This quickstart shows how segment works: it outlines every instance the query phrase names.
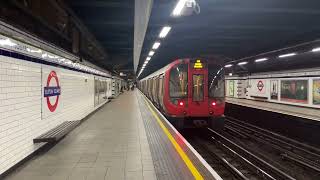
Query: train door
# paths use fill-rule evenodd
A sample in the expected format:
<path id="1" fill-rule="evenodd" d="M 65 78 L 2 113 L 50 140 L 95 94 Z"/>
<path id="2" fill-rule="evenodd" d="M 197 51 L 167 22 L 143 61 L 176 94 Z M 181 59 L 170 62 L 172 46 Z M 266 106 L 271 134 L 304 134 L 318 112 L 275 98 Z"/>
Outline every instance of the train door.
<path id="1" fill-rule="evenodd" d="M 206 116 L 208 113 L 208 87 L 208 75 L 208 71 L 204 64 L 201 60 L 198 60 L 190 62 L 189 67 L 189 83 L 190 85 L 188 91 L 189 91 L 188 104 L 188 114 L 191 116 L 199 116 L 197 117 Z"/>

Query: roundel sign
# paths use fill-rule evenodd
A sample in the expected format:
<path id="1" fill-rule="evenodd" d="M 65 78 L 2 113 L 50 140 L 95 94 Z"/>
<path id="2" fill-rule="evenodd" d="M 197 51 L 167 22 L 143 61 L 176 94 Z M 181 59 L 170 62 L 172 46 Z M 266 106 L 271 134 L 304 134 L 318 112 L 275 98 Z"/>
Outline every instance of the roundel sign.
<path id="1" fill-rule="evenodd" d="M 61 93 L 61 90 L 58 77 L 56 72 L 55 71 L 51 71 L 48 76 L 47 78 L 46 87 L 44 87 L 44 96 L 46 99 L 48 109 L 52 112 L 54 112 L 56 109 L 58 105 L 59 101 L 59 97 Z"/>
<path id="2" fill-rule="evenodd" d="M 259 82 L 258 80 L 257 87 L 260 92 L 261 91 L 263 90 L 264 86 L 263 82 L 260 80 Z"/>

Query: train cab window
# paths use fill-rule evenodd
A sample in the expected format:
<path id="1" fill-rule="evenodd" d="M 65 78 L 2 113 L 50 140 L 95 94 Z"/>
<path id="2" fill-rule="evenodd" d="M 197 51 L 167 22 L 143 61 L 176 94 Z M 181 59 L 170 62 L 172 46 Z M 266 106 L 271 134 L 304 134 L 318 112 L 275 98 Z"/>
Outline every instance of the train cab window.
<path id="1" fill-rule="evenodd" d="M 204 75 L 196 74 L 194 75 L 193 76 L 193 86 L 192 84 L 193 90 L 193 101 L 203 101 L 204 97 Z"/>
<path id="2" fill-rule="evenodd" d="M 221 66 L 214 65 L 210 65 L 208 71 L 209 69 L 208 77 L 209 97 L 214 98 L 223 98 L 225 93 L 225 86 L 224 75 L 224 71 L 222 67 L 221 69 Z"/>
<path id="3" fill-rule="evenodd" d="M 170 72 L 170 80 L 169 87 L 170 97 L 173 98 L 183 98 L 187 97 L 188 93 L 188 64 L 179 64 L 171 69 Z"/>

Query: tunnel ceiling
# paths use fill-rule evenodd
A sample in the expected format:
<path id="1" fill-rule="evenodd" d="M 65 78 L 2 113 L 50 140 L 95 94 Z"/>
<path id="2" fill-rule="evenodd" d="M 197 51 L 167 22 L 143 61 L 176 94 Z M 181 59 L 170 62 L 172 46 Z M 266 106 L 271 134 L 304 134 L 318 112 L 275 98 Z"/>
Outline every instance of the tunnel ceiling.
<path id="1" fill-rule="evenodd" d="M 65 0 L 68 5 L 88 28 L 95 37 L 110 56 L 110 58 L 105 63 L 112 67 L 119 72 L 132 73 L 133 71 L 133 50 L 134 6 L 134 0 L 109 1 L 103 0 Z"/>
<path id="2" fill-rule="evenodd" d="M 320 34 L 320 0 L 314 0 L 303 1 L 299 0 L 240 0 L 197 0 L 201 8 L 201 14 L 176 18 L 171 17 L 170 15 L 175 6 L 177 1 L 163 0 L 159 0 L 154 2 L 148 28 L 140 58 L 139 70 L 146 58 L 162 27 L 167 24 L 171 25 L 172 29 L 166 38 L 161 41 L 161 45 L 153 57 L 140 77 L 144 77 L 177 58 L 190 57 L 196 57 L 217 56 L 226 57 L 227 60 L 232 60 L 296 44 L 317 39 Z"/>

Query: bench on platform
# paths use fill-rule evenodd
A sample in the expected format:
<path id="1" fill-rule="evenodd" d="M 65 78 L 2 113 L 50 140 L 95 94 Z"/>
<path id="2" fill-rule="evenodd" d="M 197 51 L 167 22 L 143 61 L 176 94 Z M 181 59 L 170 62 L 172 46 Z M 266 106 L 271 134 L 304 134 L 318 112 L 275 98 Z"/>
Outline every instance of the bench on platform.
<path id="1" fill-rule="evenodd" d="M 55 142 L 62 138 L 63 137 L 68 133 L 74 129 L 80 122 L 81 121 L 66 121 L 61 124 L 34 139 L 33 140 L 34 143 L 51 142 Z"/>

